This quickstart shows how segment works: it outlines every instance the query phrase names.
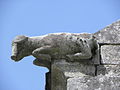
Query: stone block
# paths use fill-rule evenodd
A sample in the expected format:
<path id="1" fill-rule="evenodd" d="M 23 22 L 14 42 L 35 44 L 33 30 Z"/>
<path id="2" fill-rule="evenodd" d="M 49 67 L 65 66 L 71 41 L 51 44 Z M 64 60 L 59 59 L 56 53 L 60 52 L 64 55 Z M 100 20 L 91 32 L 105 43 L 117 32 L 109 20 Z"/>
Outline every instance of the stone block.
<path id="1" fill-rule="evenodd" d="M 88 81 L 87 77 L 79 77 L 77 78 L 68 78 L 67 81 L 67 90 L 88 90 L 88 85 L 85 83 Z"/>
<path id="2" fill-rule="evenodd" d="M 96 71 L 97 69 L 97 76 L 94 76 L 95 72 L 95 67 L 91 64 L 84 63 L 83 65 L 83 63 L 73 62 L 67 62 L 64 60 L 60 60 L 59 62 L 59 60 L 52 63 L 51 73 L 52 77 L 51 82 L 52 82 L 51 86 L 52 84 L 52 89 L 50 90 L 120 90 L 120 65 L 98 65 Z"/>
<path id="3" fill-rule="evenodd" d="M 51 86 L 52 84 L 52 89 L 50 90 L 67 90 L 67 85 L 66 87 L 67 83 L 67 79 L 70 78 L 74 78 L 88 76 L 95 76 L 95 67 L 94 65 L 90 63 L 86 63 L 72 62 L 67 62 L 64 60 L 56 60 L 58 61 L 54 61 L 52 64 L 51 71 L 51 81 L 52 79 L 51 83 L 52 82 Z"/>
<path id="4" fill-rule="evenodd" d="M 120 76 L 111 76 L 107 75 L 109 76 L 103 75 L 98 75 L 100 76 L 92 77 L 87 76 L 83 77 L 75 78 L 71 78 L 67 79 L 67 90 L 120 90 Z"/>
<path id="5" fill-rule="evenodd" d="M 120 45 L 105 45 L 101 46 L 101 63 L 104 64 L 120 64 Z"/>
<path id="6" fill-rule="evenodd" d="M 84 62 L 67 62 L 64 60 L 59 60 L 55 61 L 52 65 L 52 69 L 57 68 L 63 72 L 66 77 L 78 77 L 82 75 L 84 76 L 87 75 L 94 76 L 95 74 L 95 68 L 94 64 L 89 63 L 89 61 L 87 62 L 88 61 Z"/>

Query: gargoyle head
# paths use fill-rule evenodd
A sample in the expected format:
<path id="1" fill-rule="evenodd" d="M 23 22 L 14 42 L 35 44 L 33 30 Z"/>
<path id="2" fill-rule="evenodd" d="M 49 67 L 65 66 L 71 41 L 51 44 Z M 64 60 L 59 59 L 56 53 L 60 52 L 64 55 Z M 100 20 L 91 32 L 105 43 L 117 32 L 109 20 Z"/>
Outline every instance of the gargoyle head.
<path id="1" fill-rule="evenodd" d="M 26 56 L 30 55 L 29 54 L 28 51 L 28 48 L 26 46 L 27 40 L 28 42 L 28 37 L 27 37 L 23 35 L 19 35 L 21 36 L 16 36 L 14 40 L 12 42 L 12 54 L 11 59 L 13 59 L 15 61 L 19 61 Z"/>

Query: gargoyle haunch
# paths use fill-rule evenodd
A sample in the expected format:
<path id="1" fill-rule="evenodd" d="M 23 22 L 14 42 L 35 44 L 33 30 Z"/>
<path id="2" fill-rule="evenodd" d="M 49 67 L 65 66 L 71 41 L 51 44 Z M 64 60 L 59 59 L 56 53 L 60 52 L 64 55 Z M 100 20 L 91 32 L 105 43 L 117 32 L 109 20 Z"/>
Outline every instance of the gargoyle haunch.
<path id="1" fill-rule="evenodd" d="M 90 35 L 92 36 L 89 38 L 84 38 L 79 35 L 80 34 L 64 33 L 52 33 L 54 34 L 49 34 L 41 36 L 33 37 L 28 37 L 23 35 L 19 36 L 16 36 L 14 40 L 12 42 L 12 54 L 11 58 L 16 61 L 18 61 L 27 56 L 31 55 L 38 59 L 34 60 L 34 64 L 38 65 L 35 62 L 37 62 L 37 60 L 45 62 L 51 62 L 51 60 L 66 59 L 64 60 L 72 61 L 77 60 L 77 61 L 81 60 L 88 59 L 92 58 L 93 54 L 93 53 L 97 48 L 97 41 L 96 41 L 94 36 Z"/>

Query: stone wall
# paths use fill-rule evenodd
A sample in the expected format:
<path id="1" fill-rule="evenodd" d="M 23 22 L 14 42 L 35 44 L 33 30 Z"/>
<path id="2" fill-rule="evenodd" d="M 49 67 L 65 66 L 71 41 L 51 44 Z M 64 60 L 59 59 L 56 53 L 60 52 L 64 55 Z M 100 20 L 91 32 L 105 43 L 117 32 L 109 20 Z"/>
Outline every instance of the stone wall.
<path id="1" fill-rule="evenodd" d="M 87 60 L 80 62 L 66 62 L 66 60 L 55 60 L 51 65 L 51 71 L 50 69 L 51 75 L 49 75 L 49 79 L 47 76 L 47 80 L 49 81 L 51 81 L 46 84 L 47 88 L 46 90 L 120 90 L 120 21 L 118 21 L 114 23 L 97 32 L 93 34 L 97 39 L 98 45 L 99 47 L 97 51 L 96 49 L 96 53 L 95 55 L 91 60 Z"/>

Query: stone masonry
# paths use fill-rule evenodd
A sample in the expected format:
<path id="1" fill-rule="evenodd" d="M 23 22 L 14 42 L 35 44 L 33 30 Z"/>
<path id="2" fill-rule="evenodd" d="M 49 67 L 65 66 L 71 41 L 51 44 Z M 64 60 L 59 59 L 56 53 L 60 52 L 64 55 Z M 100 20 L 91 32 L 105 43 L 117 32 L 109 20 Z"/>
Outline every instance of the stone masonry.
<path id="1" fill-rule="evenodd" d="M 23 58 L 30 55 L 34 56 L 36 58 L 33 62 L 33 64 L 40 66 L 46 67 L 50 70 L 46 74 L 46 87 L 45 85 L 46 90 L 120 90 L 120 22 L 119 20 L 97 32 L 92 34 L 81 34 L 83 33 L 77 34 L 64 33 L 58 34 L 50 34 L 43 36 L 37 37 L 33 37 L 19 36 L 14 39 L 12 45 L 13 46 L 12 50 L 12 54 L 11 58 L 15 61 L 19 61 Z"/>
<path id="2" fill-rule="evenodd" d="M 101 30 L 93 34 L 96 38 L 98 43 L 99 48 L 96 51 L 96 52 L 95 56 L 91 60 L 80 62 L 67 62 L 64 60 L 58 60 L 52 63 L 51 68 L 51 81 L 50 86 L 51 84 L 51 90 L 120 90 L 120 21 L 117 21 Z"/>

